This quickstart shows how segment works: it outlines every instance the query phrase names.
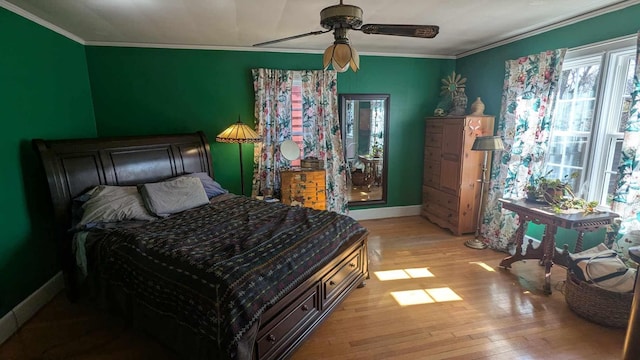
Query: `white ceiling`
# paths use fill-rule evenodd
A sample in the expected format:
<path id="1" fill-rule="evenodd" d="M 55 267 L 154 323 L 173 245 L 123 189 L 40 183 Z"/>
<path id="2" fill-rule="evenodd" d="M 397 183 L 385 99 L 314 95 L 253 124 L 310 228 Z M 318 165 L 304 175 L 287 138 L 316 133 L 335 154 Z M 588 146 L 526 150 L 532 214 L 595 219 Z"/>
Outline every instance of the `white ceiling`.
<path id="1" fill-rule="evenodd" d="M 251 47 L 256 43 L 321 30 L 319 13 L 325 7 L 338 4 L 339 0 L 20 0 L 0 0 L 0 6 L 26 16 L 84 44 L 95 45 L 131 45 L 152 46 L 321 52 L 334 41 L 331 33 L 311 36 L 258 48 Z M 353 46 L 362 54 L 397 54 L 403 56 L 455 57 L 522 37 L 529 33 L 544 30 L 640 3 L 639 0 L 390 0 L 345 0 L 346 4 L 359 6 L 364 10 L 363 23 L 440 25 L 440 32 L 435 39 L 425 39 L 378 35 L 369 35 L 356 31 L 349 32 L 348 36 Z"/>

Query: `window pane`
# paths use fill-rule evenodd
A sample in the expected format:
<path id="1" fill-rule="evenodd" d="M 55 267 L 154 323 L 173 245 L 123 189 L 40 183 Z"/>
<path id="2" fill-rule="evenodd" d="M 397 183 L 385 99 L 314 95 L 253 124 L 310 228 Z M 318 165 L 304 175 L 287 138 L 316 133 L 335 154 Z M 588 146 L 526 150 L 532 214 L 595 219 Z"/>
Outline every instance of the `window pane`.
<path id="1" fill-rule="evenodd" d="M 600 66 L 597 64 L 590 64 L 584 66 L 569 68 L 562 72 L 560 83 L 561 83 L 561 87 L 559 90 L 559 99 L 564 100 L 569 99 L 590 98 L 594 98 L 596 94 L 599 72 L 600 74 Z"/>
<path id="2" fill-rule="evenodd" d="M 552 170 L 549 177 L 568 181 L 574 190 L 580 189 L 584 174 L 583 174 L 588 157 L 589 146 L 594 125 L 596 98 L 600 71 L 599 56 L 572 66 L 566 66 L 562 73 L 559 88 L 559 96 L 553 118 L 553 122 L 547 160 L 546 170 Z"/>
<path id="3" fill-rule="evenodd" d="M 577 99 L 575 100 L 562 100 L 558 102 L 553 121 L 554 122 L 553 127 L 554 131 L 580 131 L 587 132 L 591 131 L 593 121 L 595 104 L 595 99 Z"/>
<path id="4" fill-rule="evenodd" d="M 553 137 L 554 142 L 550 143 L 548 162 L 551 164 L 561 164 L 567 167 L 581 168 L 583 165 L 586 157 L 589 138 L 588 134 L 583 136 L 559 135 Z M 561 173 L 554 172 L 552 178 L 561 177 Z"/>
<path id="5" fill-rule="evenodd" d="M 304 149 L 303 134 L 302 98 L 302 85 L 300 76 L 294 76 L 291 91 L 292 102 L 291 103 L 292 108 L 291 111 L 291 140 L 297 143 L 297 144 L 300 149 Z M 300 166 L 300 159 L 297 159 L 290 162 L 290 166 L 296 167 Z"/>
<path id="6" fill-rule="evenodd" d="M 631 105 L 632 101 L 631 94 L 634 90 L 634 84 L 635 62 L 635 57 L 631 56 L 628 61 L 629 62 L 627 74 L 626 79 L 625 89 L 623 93 L 623 102 L 618 130 L 618 131 L 623 133 L 630 115 Z"/>
<path id="7" fill-rule="evenodd" d="M 606 193 L 605 198 L 600 201 L 605 203 L 609 206 L 613 205 L 612 204 L 613 195 L 616 189 L 617 182 L 618 166 L 620 161 L 622 146 L 623 139 L 617 139 L 615 142 L 614 149 L 612 153 L 612 160 L 609 165 L 610 165 L 609 171 L 605 173 L 605 187 Z"/>

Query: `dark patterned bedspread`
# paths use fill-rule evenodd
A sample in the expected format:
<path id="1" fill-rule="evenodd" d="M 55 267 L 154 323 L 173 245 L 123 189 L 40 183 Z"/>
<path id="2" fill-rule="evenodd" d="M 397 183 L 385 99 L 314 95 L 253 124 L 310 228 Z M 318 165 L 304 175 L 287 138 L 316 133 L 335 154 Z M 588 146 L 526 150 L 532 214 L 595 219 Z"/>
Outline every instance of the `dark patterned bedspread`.
<path id="1" fill-rule="evenodd" d="M 334 213 L 259 201 L 237 196 L 216 202 L 135 228 L 114 230 L 104 234 L 94 250 L 101 260 L 95 266 L 104 280 L 119 287 L 158 312 L 168 314 L 197 333 L 209 338 L 231 358 L 237 358 L 237 344 L 258 320 L 265 309 L 276 302 L 334 257 L 350 238 L 367 231 L 351 218 Z"/>

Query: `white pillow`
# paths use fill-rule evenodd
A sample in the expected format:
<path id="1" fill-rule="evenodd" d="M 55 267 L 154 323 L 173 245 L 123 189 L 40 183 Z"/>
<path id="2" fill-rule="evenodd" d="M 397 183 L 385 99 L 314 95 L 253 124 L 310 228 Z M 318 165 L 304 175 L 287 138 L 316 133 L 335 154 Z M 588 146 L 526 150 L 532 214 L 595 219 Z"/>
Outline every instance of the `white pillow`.
<path id="1" fill-rule="evenodd" d="M 83 216 L 78 226 L 83 227 L 89 224 L 130 220 L 153 220 L 157 218 L 153 216 L 145 209 L 142 199 L 135 186 L 117 186 L 99 185 L 90 191 L 91 195 L 90 199 L 83 204 Z"/>
<path id="2" fill-rule="evenodd" d="M 145 207 L 152 213 L 158 216 L 167 216 L 171 214 L 183 211 L 209 203 L 209 199 L 205 191 L 203 184 L 199 178 L 186 176 L 182 176 L 177 178 L 162 182 L 156 183 L 149 183 L 137 186 L 141 194 Z"/>

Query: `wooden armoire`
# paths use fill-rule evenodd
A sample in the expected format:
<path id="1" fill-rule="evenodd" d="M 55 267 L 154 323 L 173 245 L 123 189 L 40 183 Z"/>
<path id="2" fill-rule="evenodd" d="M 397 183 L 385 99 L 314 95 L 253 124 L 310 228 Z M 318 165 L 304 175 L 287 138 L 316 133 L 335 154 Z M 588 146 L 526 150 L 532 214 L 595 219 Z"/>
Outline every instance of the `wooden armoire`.
<path id="1" fill-rule="evenodd" d="M 494 117 L 486 115 L 467 115 L 466 116 L 426 117 L 423 183 L 421 215 L 439 226 L 450 230 L 456 235 L 475 232 L 479 208 L 482 167 L 485 152 L 471 150 L 474 141 L 477 136 L 488 136 L 493 135 Z M 490 169 L 486 172 L 488 179 Z M 487 166 L 490 167 L 490 159 Z"/>

